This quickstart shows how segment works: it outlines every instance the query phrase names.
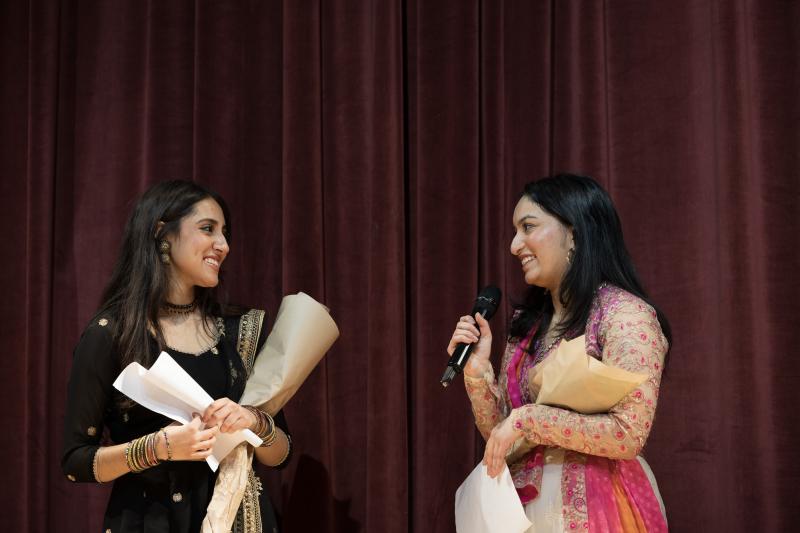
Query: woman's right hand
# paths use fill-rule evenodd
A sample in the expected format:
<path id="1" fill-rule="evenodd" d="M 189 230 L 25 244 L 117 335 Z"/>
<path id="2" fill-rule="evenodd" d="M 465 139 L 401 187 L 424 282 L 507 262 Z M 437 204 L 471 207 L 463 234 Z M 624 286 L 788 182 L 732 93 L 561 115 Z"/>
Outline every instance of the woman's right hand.
<path id="1" fill-rule="evenodd" d="M 211 453 L 216 440 L 216 436 L 219 432 L 217 425 L 206 429 L 200 417 L 196 415 L 189 424 L 181 425 L 170 425 L 165 428 L 169 445 L 170 459 L 180 461 L 186 460 L 193 461 L 205 460 Z M 158 456 L 162 460 L 167 460 L 167 447 L 162 430 L 158 430 L 160 434 Z"/>
<path id="2" fill-rule="evenodd" d="M 472 377 L 481 377 L 491 365 L 490 360 L 492 334 L 488 323 L 481 314 L 477 313 L 474 317 L 468 315 L 461 317 L 452 336 L 447 348 L 448 354 L 452 355 L 458 343 L 475 344 L 467 364 L 463 370 L 466 375 Z"/>

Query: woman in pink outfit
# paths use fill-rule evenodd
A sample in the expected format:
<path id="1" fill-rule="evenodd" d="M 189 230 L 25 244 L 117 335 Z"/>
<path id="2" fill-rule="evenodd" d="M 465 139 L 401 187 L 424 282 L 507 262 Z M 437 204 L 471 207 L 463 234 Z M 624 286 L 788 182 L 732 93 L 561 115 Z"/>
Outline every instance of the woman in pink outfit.
<path id="1" fill-rule="evenodd" d="M 512 216 L 515 234 L 509 251 L 520 261 L 525 281 L 530 287 L 522 304 L 517 305 L 497 378 L 490 362 L 492 331 L 481 315 L 461 317 L 448 347 L 451 354 L 457 343 L 477 343 L 463 374 L 478 429 L 487 442 L 483 461 L 492 477 L 499 475 L 507 461 L 517 492 L 533 525 L 529 532 L 654 532 L 667 530 L 665 512 L 653 474 L 640 454 L 653 424 L 661 377 L 670 341 L 670 327 L 664 315 L 648 300 L 626 250 L 619 218 L 607 193 L 591 178 L 562 174 L 527 184 Z M 646 380 L 606 413 L 587 415 L 561 408 L 534 404 L 537 392 L 528 381 L 536 366 L 553 353 L 561 340 L 569 340 L 585 335 L 585 353 L 609 365 L 647 376 Z M 521 437 L 524 445 L 510 454 L 512 446 Z"/>

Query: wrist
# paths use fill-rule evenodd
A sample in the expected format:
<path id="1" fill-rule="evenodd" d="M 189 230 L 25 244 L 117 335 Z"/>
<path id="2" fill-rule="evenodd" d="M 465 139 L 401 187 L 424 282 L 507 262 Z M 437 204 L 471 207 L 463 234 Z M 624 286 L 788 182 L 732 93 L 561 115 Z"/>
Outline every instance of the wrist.
<path id="1" fill-rule="evenodd" d="M 521 418 L 521 413 L 518 407 L 511 410 L 508 417 L 508 421 L 509 425 L 514 433 L 518 436 L 524 436 L 524 432 L 522 423 Z"/>
<path id="2" fill-rule="evenodd" d="M 166 428 L 162 428 L 162 429 L 156 432 L 156 451 L 157 457 L 160 461 L 164 461 L 171 460 L 171 451 L 169 445 L 169 438 L 167 434 Z"/>
<path id="3" fill-rule="evenodd" d="M 270 446 L 274 443 L 276 436 L 276 427 L 273 419 L 269 414 L 253 406 L 243 406 L 256 420 L 256 424 L 250 428 L 263 442 L 261 446 Z"/>
<path id="4" fill-rule="evenodd" d="M 467 364 L 464 368 L 463 372 L 466 376 L 477 379 L 483 378 L 487 373 L 491 372 L 491 363 L 487 360 L 475 361 L 474 359 L 470 359 Z"/>
<path id="5" fill-rule="evenodd" d="M 127 443 L 124 449 L 124 455 L 129 471 L 135 473 L 139 473 L 160 463 L 157 452 L 158 436 L 158 432 L 154 432 L 133 440 Z"/>
<path id="6" fill-rule="evenodd" d="M 258 435 L 261 424 L 261 418 L 259 415 L 258 409 L 256 407 L 248 405 L 241 405 L 242 408 L 247 414 L 248 425 L 247 428 Z"/>

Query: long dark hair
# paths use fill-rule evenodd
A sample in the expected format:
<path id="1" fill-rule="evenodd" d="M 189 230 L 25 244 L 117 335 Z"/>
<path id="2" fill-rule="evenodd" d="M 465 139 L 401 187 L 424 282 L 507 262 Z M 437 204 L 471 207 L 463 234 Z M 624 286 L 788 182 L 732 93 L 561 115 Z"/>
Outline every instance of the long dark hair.
<path id="1" fill-rule="evenodd" d="M 159 242 L 167 237 L 178 233 L 182 219 L 193 212 L 197 203 L 208 198 L 215 200 L 223 211 L 227 228 L 226 236 L 229 242 L 232 224 L 229 209 L 221 196 L 193 182 L 178 180 L 160 182 L 151 187 L 138 200 L 125 226 L 120 252 L 110 280 L 103 293 L 99 310 L 96 317 L 111 317 L 113 321 L 112 335 L 114 348 L 122 367 L 134 361 L 148 367 L 154 362 L 150 348 L 151 334 L 162 350 L 166 344 L 158 320 L 159 310 L 164 304 L 169 284 L 169 267 L 160 261 Z M 208 317 L 221 316 L 223 311 L 216 297 L 216 288 L 195 287 L 196 303 L 207 328 Z"/>
<path id="2" fill-rule="evenodd" d="M 529 199 L 573 231 L 574 253 L 560 285 L 558 297 L 564 306 L 565 312 L 556 334 L 582 334 L 590 314 L 593 300 L 597 289 L 604 282 L 618 287 L 642 299 L 655 309 L 664 335 L 671 344 L 671 329 L 667 318 L 648 298 L 637 275 L 624 241 L 620 220 L 609 196 L 598 183 L 588 177 L 569 174 L 560 174 L 526 184 L 521 197 Z M 539 323 L 534 341 L 548 329 L 553 313 L 552 298 L 544 288 L 533 286 L 527 292 L 523 301 L 515 306 L 518 312 L 511 324 L 510 333 L 512 337 L 523 338 L 536 323 Z"/>

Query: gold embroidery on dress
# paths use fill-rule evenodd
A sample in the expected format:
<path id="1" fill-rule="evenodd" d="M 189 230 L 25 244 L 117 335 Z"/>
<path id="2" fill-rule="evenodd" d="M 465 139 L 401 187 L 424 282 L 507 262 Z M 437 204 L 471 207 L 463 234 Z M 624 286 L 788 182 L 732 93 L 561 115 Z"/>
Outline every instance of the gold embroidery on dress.
<path id="1" fill-rule="evenodd" d="M 239 335 L 237 346 L 237 350 L 243 361 L 248 377 L 252 369 L 256 353 L 257 343 L 263 323 L 264 311 L 256 309 L 252 309 L 243 315 L 240 320 Z"/>
<path id="2" fill-rule="evenodd" d="M 588 531 L 588 507 L 587 509 L 585 474 L 586 455 L 572 450 L 565 450 L 562 471 L 561 489 L 562 493 L 562 515 L 564 519 L 564 531 L 584 532 Z"/>
<path id="3" fill-rule="evenodd" d="M 262 533 L 262 522 L 259 501 L 259 496 L 263 488 L 260 480 L 255 474 L 251 466 L 248 472 L 248 479 L 244 494 L 232 529 L 232 533 L 250 533 L 254 532 L 258 533 Z"/>
<path id="4" fill-rule="evenodd" d="M 262 490 L 261 480 L 256 476 L 252 467 L 252 450 L 249 454 L 251 459 L 248 474 L 248 478 L 243 497 L 232 528 L 232 533 L 262 533 L 262 522 L 259 501 L 259 495 Z M 247 377 L 251 373 L 254 362 L 258 340 L 261 330 L 265 313 L 261 310 L 253 309 L 242 315 L 240 320 L 239 335 L 237 346 L 237 350 L 243 362 Z"/>

